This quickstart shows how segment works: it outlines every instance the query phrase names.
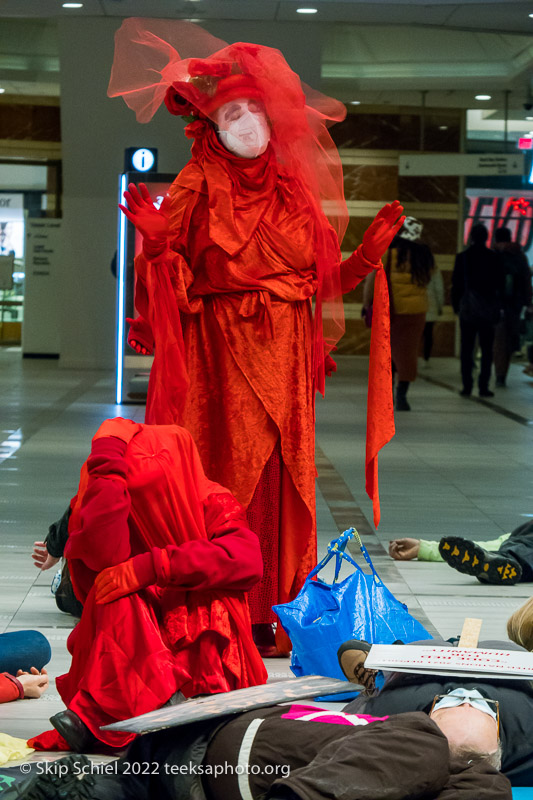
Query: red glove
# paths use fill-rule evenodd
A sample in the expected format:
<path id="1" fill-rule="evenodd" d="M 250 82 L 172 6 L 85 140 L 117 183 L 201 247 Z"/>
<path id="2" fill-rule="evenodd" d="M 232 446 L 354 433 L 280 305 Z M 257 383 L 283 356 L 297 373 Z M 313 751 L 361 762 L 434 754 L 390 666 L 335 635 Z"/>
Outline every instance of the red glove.
<path id="1" fill-rule="evenodd" d="M 138 317 L 134 319 L 130 318 L 126 318 L 126 322 L 130 325 L 128 336 L 128 344 L 138 353 L 144 355 L 152 355 L 154 347 L 154 341 L 151 326 L 143 317 Z"/>
<path id="2" fill-rule="evenodd" d="M 151 553 L 145 553 L 134 557 L 120 564 L 105 569 L 100 572 L 95 581 L 96 599 L 97 604 L 108 603 L 138 591 L 156 582 L 156 575 L 152 565 Z"/>
<path id="3" fill-rule="evenodd" d="M 146 246 L 146 255 L 153 258 L 162 253 L 165 249 L 170 231 L 169 220 L 170 197 L 166 194 L 158 211 L 155 207 L 145 184 L 140 183 L 138 189 L 135 184 L 129 183 L 128 190 L 124 192 L 124 197 L 127 202 L 128 206 L 118 204 L 120 208 L 128 219 L 132 222 L 143 237 L 143 250 Z"/>
<path id="4" fill-rule="evenodd" d="M 391 204 L 387 204 L 379 211 L 374 220 L 365 232 L 362 242 L 362 249 L 364 258 L 370 262 L 376 264 L 380 261 L 387 250 L 393 238 L 403 225 L 405 218 L 402 214 L 404 209 L 400 202 L 396 200 Z"/>
<path id="5" fill-rule="evenodd" d="M 131 420 L 118 417 L 116 418 L 108 419 L 103 422 L 93 437 L 92 442 L 105 437 L 114 437 L 119 439 L 128 444 L 135 435 L 142 430 L 142 425 Z"/>

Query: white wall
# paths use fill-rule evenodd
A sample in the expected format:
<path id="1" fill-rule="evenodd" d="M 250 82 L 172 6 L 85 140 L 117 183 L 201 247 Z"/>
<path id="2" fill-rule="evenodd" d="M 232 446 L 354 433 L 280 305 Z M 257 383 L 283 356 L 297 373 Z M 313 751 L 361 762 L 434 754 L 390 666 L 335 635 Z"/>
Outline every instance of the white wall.
<path id="1" fill-rule="evenodd" d="M 60 364 L 65 367 L 86 368 L 105 368 L 113 366 L 115 359 L 115 281 L 110 271 L 110 263 L 116 247 L 117 203 L 117 176 L 122 169 L 124 148 L 143 145 L 159 148 L 159 172 L 177 173 L 188 159 L 190 143 L 182 134 L 182 122 L 161 109 L 150 124 L 140 125 L 121 99 L 109 99 L 106 93 L 113 56 L 114 33 L 121 23 L 120 18 L 69 18 L 59 17 L 59 46 L 61 69 L 61 113 L 63 168 L 63 223 L 65 255 L 61 279 Z M 318 27 L 299 23 L 210 23 L 210 32 L 228 41 L 252 41 L 280 48 L 292 67 L 310 84 L 319 87 L 320 44 Z"/>

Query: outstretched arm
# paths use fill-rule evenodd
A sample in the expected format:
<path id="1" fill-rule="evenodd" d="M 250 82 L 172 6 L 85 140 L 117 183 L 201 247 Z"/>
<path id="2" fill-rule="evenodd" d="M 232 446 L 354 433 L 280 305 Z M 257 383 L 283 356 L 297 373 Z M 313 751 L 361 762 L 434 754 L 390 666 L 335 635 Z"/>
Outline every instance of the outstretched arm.
<path id="1" fill-rule="evenodd" d="M 405 219 L 403 215 L 403 207 L 398 200 L 386 205 L 378 212 L 374 220 L 365 232 L 362 243 L 347 260 L 341 263 L 341 289 L 343 294 L 355 288 L 362 279 L 373 270 L 381 267 L 381 260 L 392 240 L 402 226 Z"/>

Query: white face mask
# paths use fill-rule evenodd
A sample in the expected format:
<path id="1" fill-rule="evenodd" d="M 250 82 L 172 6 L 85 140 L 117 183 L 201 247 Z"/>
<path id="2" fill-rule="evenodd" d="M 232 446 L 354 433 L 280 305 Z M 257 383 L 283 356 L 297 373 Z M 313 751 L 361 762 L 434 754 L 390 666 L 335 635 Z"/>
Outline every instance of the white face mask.
<path id="1" fill-rule="evenodd" d="M 463 688 L 457 688 L 439 700 L 433 708 L 433 712 L 439 709 L 449 708 L 467 704 L 480 711 L 490 715 L 496 722 L 497 718 L 496 712 L 480 693 L 477 689 L 470 690 Z"/>
<path id="2" fill-rule="evenodd" d="M 260 104 L 255 101 L 246 99 L 238 99 L 223 105 L 217 110 L 215 120 L 218 126 L 218 137 L 227 150 L 243 158 L 252 159 L 264 153 L 270 140 L 270 129 L 265 113 Z"/>

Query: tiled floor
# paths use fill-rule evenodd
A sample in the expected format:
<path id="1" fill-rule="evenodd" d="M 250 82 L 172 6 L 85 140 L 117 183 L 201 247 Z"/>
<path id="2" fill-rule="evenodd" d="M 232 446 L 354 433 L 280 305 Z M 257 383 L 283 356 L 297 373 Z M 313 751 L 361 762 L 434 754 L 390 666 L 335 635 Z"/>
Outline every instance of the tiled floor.
<path id="1" fill-rule="evenodd" d="M 494 400 L 460 399 L 458 365 L 454 359 L 435 359 L 409 391 L 412 412 L 396 415 L 397 434 L 380 457 L 382 522 L 376 537 L 371 526 L 371 505 L 364 493 L 364 457 L 366 358 L 340 357 L 338 373 L 328 380 L 327 400 L 319 400 L 317 409 L 318 519 L 320 554 L 337 531 L 353 523 L 358 527 L 384 581 L 430 629 L 447 637 L 458 633 L 465 615 L 483 617 L 482 638 L 503 637 L 507 616 L 531 594 L 531 585 L 521 584 L 506 589 L 487 587 L 440 564 L 391 562 L 384 550 L 390 537 L 409 536 L 437 539 L 447 533 L 468 535 L 480 539 L 490 539 L 533 517 L 533 380 L 523 375 L 521 365 L 512 365 L 508 389 L 498 390 Z M 0 631 L 37 627 L 50 639 L 54 651 L 49 673 L 54 676 L 68 670 L 69 658 L 64 645 L 73 619 L 58 611 L 49 590 L 51 573 L 37 573 L 30 559 L 32 542 L 44 538 L 49 524 L 60 516 L 75 491 L 80 467 L 87 454 L 91 436 L 104 418 L 122 414 L 142 422 L 144 410 L 139 406 L 116 407 L 113 403 L 113 376 L 106 372 L 78 372 L 59 369 L 58 361 L 22 361 L 18 350 L 0 349 L 0 615 Z M 39 700 L 13 703 L 0 707 L 0 731 L 25 738 L 49 727 L 48 716 L 63 708 L 54 688 Z M 286 660 L 272 660 L 267 665 L 273 678 L 289 674 Z"/>

